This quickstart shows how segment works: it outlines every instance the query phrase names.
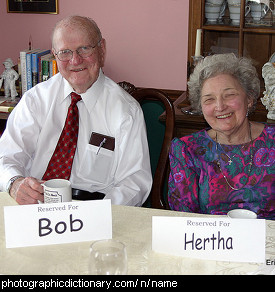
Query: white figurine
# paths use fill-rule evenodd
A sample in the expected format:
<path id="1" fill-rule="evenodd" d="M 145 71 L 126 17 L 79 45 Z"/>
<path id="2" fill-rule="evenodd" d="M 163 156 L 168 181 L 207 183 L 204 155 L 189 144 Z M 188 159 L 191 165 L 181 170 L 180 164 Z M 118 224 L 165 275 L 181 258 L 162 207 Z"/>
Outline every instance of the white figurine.
<path id="1" fill-rule="evenodd" d="M 270 62 L 268 62 L 263 66 L 262 71 L 262 77 L 264 78 L 265 84 L 265 89 L 267 89 L 263 92 L 264 96 L 261 100 L 263 105 L 265 105 L 265 106 L 268 111 L 267 118 L 275 120 L 275 64 Z"/>
<path id="2" fill-rule="evenodd" d="M 15 99 L 15 98 L 18 94 L 16 90 L 16 87 L 15 82 L 19 77 L 19 75 L 13 68 L 14 65 L 12 60 L 11 59 L 10 57 L 3 62 L 4 67 L 5 65 L 5 70 L 0 77 L 0 89 L 2 86 L 3 80 L 4 82 L 4 88 L 5 96 L 6 98 L 11 97 L 11 99 Z"/>

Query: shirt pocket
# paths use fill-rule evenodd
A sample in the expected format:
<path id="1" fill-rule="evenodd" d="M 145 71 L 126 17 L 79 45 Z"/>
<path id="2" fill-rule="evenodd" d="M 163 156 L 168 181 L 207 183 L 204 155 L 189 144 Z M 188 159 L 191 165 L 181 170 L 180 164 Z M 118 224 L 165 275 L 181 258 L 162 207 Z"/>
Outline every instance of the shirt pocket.
<path id="1" fill-rule="evenodd" d="M 112 168 L 114 156 L 114 151 L 106 150 L 108 149 L 100 148 L 96 146 L 88 144 L 86 147 L 83 158 L 80 165 L 80 173 L 83 178 L 95 183 L 107 183 L 110 179 L 110 173 Z"/>

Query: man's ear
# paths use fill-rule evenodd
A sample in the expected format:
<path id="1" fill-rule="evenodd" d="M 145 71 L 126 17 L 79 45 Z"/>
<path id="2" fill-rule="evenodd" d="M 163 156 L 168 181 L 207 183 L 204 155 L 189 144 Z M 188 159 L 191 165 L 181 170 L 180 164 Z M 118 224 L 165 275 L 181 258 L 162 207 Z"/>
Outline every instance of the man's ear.
<path id="1" fill-rule="evenodd" d="M 106 55 L 106 41 L 103 37 L 100 43 L 100 53 L 101 67 L 105 67 L 104 66 Z"/>

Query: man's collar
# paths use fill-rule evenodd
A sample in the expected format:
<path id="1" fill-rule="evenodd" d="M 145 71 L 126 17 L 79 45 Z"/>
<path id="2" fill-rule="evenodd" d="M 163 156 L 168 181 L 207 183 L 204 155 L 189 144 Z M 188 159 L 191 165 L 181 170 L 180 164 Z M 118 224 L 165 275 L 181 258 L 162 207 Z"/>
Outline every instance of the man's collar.
<path id="1" fill-rule="evenodd" d="M 92 109 L 100 95 L 103 91 L 104 83 L 104 75 L 101 69 L 100 69 L 98 78 L 90 88 L 84 93 L 80 94 L 84 103 L 89 111 Z M 63 77 L 64 83 L 64 95 L 62 100 L 64 100 L 68 97 L 70 96 L 71 92 L 74 92 L 74 90 L 67 80 Z"/>

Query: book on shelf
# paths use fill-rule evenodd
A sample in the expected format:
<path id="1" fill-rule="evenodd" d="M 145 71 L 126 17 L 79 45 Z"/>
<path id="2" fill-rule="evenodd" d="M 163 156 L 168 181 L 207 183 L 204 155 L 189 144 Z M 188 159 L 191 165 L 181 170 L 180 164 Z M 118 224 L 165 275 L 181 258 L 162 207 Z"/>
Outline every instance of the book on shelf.
<path id="1" fill-rule="evenodd" d="M 9 113 L 11 112 L 18 103 L 19 101 L 19 100 L 17 97 L 15 100 L 9 99 L 2 97 L 0 97 L 0 112 Z"/>
<path id="2" fill-rule="evenodd" d="M 33 86 L 32 81 L 32 74 L 31 69 L 33 65 L 32 62 L 32 57 L 35 52 L 39 51 L 40 50 L 36 49 L 26 54 L 26 64 L 27 80 L 27 90 L 28 90 Z"/>
<path id="3" fill-rule="evenodd" d="M 45 81 L 49 79 L 49 78 L 57 73 L 57 68 L 56 61 L 53 55 L 51 54 L 47 54 L 41 58 L 41 62 L 42 70 L 41 68 L 42 77 L 42 81 Z"/>
<path id="4" fill-rule="evenodd" d="M 19 75 L 19 77 L 17 81 L 17 82 L 18 87 L 16 88 L 20 90 L 17 90 L 17 91 L 20 97 L 21 95 L 22 97 L 22 81 L 21 77 L 22 79 L 21 68 L 20 57 L 18 57 L 17 71 Z M 16 71 L 16 67 L 15 65 L 15 69 Z"/>
<path id="5" fill-rule="evenodd" d="M 33 86 L 40 82 L 39 79 L 39 65 L 41 61 L 41 58 L 45 55 L 49 54 L 50 52 L 50 50 L 40 50 L 32 55 L 33 59 L 32 68 Z"/>
<path id="6" fill-rule="evenodd" d="M 20 59 L 21 75 L 22 93 L 23 94 L 28 90 L 27 85 L 27 55 L 32 53 L 31 52 L 38 49 L 33 49 L 35 50 L 25 50 L 20 52 Z"/>
<path id="7" fill-rule="evenodd" d="M 20 79 L 21 91 L 22 95 L 29 89 L 34 86 L 38 83 L 43 81 L 42 66 L 42 61 L 45 59 L 44 56 L 47 56 L 48 64 L 49 71 L 47 79 L 58 73 L 58 71 L 55 59 L 51 53 L 51 50 L 32 49 L 34 50 L 25 50 L 20 52 L 19 62 L 18 62 L 20 70 L 19 75 L 20 73 Z"/>

